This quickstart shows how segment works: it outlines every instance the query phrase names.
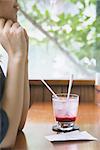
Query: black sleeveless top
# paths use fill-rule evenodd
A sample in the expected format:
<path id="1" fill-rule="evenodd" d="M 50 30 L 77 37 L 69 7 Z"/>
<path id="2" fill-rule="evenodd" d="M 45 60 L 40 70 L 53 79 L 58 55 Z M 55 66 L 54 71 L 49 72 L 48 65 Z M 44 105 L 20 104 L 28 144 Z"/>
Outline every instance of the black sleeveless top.
<path id="1" fill-rule="evenodd" d="M 0 65 L 0 144 L 2 142 L 6 134 L 8 129 L 9 123 L 7 115 L 3 109 L 2 110 L 2 106 L 1 102 L 3 94 L 5 82 L 5 77 L 1 67 Z"/>

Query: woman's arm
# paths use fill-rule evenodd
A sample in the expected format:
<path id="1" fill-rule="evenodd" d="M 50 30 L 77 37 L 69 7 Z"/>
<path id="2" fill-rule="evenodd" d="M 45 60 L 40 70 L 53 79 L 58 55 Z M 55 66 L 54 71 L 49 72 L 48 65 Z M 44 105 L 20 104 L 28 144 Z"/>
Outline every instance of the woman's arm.
<path id="1" fill-rule="evenodd" d="M 12 146 L 15 142 L 18 129 L 21 118 L 23 106 L 23 91 L 24 77 L 23 79 L 25 66 L 24 62 L 21 61 L 23 60 L 16 60 L 10 59 L 8 65 L 8 75 L 6 80 L 5 89 L 5 90 L 2 101 L 3 101 L 2 106 L 3 110 L 4 109 L 8 116 L 9 120 L 9 126 L 8 131 L 5 138 L 4 139 L 2 143 L 1 147 L 8 147 Z"/>
<path id="2" fill-rule="evenodd" d="M 7 77 L 6 81 L 5 88 L 2 101 L 2 107 L 8 116 L 9 122 L 9 126 L 8 131 L 3 141 L 0 145 L 0 148 L 11 147 L 15 142 L 16 137 L 18 129 L 21 119 L 23 106 L 24 84 L 25 63 L 27 52 L 27 42 L 25 37 L 24 30 L 22 27 L 20 27 L 18 23 L 14 23 L 10 20 L 6 22 L 5 21 L 4 19 L 0 19 L 0 42 L 5 49 L 7 50 L 8 56 L 8 66 Z"/>
<path id="3" fill-rule="evenodd" d="M 30 103 L 30 90 L 29 86 L 28 73 L 28 52 L 29 42 L 29 38 L 25 30 L 24 29 L 25 35 L 25 36 L 27 43 L 27 52 L 25 64 L 25 68 L 24 79 L 24 88 L 23 103 L 23 107 L 21 119 L 19 127 L 19 130 L 22 130 L 25 124 L 26 119 L 29 107 Z"/>
<path id="4" fill-rule="evenodd" d="M 30 91 L 29 87 L 28 74 L 28 61 L 26 61 L 25 66 L 24 80 L 24 89 L 23 102 L 23 109 L 20 123 L 19 128 L 19 130 L 22 130 L 24 126 L 26 119 L 26 118 L 28 111 L 30 103 L 30 92 L 28 91 Z"/>

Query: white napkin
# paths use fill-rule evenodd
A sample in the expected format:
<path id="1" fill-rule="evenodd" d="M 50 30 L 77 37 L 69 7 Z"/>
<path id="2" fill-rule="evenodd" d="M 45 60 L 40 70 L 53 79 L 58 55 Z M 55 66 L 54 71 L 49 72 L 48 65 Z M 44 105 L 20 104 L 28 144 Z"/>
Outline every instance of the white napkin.
<path id="1" fill-rule="evenodd" d="M 87 140 L 96 140 L 98 139 L 94 137 L 87 132 L 85 131 L 77 131 L 79 130 L 75 131 L 64 133 L 55 134 L 47 136 L 45 136 L 45 138 L 52 142 L 63 141 L 72 141 Z"/>

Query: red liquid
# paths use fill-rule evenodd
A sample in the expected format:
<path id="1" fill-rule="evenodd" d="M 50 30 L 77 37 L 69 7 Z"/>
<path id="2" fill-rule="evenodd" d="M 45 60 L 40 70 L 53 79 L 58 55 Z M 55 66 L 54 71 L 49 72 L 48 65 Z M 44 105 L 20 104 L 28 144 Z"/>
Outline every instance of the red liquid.
<path id="1" fill-rule="evenodd" d="M 66 116 L 68 117 L 56 117 L 56 121 L 63 122 L 71 122 L 76 120 L 76 117 L 70 117 Z"/>

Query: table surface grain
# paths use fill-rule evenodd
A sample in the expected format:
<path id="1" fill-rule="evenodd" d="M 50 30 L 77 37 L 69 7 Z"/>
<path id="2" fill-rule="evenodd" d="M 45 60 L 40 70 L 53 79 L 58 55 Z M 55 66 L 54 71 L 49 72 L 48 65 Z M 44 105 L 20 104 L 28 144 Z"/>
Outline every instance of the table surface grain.
<path id="1" fill-rule="evenodd" d="M 100 150 L 100 106 L 98 106 L 93 103 L 81 103 L 79 104 L 78 115 L 76 120 L 76 124 L 79 126 L 81 131 L 86 131 L 88 132 L 95 137 L 98 138 L 98 141 L 80 141 L 60 142 L 52 143 L 48 141 L 45 137 L 47 135 L 53 134 L 52 127 L 55 123 L 54 117 L 53 115 L 52 104 L 49 102 L 44 102 L 46 103 L 40 102 L 42 103 L 33 103 L 30 109 L 29 110 L 25 126 L 23 130 L 23 132 L 19 133 L 17 137 L 16 142 L 14 149 L 15 150 Z"/>

